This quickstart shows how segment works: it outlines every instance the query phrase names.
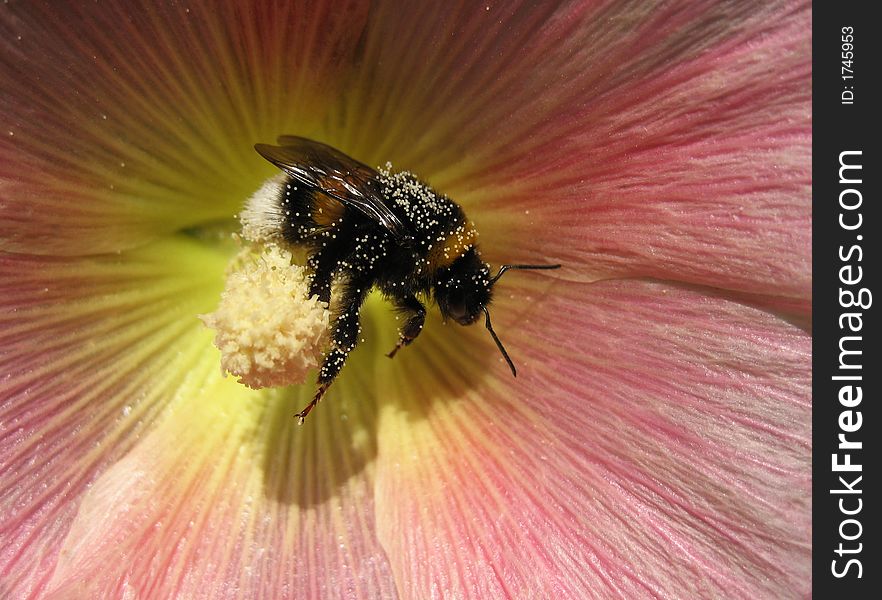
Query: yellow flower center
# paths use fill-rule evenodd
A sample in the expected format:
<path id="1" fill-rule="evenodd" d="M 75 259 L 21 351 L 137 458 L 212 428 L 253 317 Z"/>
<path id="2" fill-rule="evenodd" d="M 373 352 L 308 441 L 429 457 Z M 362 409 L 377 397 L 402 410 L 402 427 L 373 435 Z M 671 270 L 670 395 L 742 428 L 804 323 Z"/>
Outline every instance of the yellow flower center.
<path id="1" fill-rule="evenodd" d="M 254 389 L 303 383 L 309 371 L 318 366 L 327 343 L 329 318 L 328 306 L 316 296 L 309 297 L 309 277 L 305 268 L 292 263 L 292 253 L 275 245 L 266 245 L 259 252 L 246 248 L 235 258 L 228 273 L 220 304 L 216 311 L 200 317 L 206 325 L 216 331 L 215 344 L 221 351 L 222 369 L 238 377 L 239 382 Z"/>

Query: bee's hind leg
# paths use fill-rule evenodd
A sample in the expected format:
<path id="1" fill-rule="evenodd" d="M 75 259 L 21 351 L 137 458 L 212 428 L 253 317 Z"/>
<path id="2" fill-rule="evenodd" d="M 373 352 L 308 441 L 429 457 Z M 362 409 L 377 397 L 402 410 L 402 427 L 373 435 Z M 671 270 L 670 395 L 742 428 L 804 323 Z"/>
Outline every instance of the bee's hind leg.
<path id="1" fill-rule="evenodd" d="M 332 346 L 330 350 L 325 356 L 319 372 L 318 382 L 319 387 L 311 402 L 301 411 L 295 415 L 301 425 L 306 417 L 320 400 L 338 375 L 344 364 L 349 353 L 356 347 L 361 330 L 359 310 L 372 285 L 372 279 L 364 277 L 350 280 L 343 286 L 340 305 L 341 312 L 332 325 Z"/>
<path id="2" fill-rule="evenodd" d="M 386 357 L 393 358 L 398 351 L 403 347 L 413 342 L 421 332 L 424 325 L 426 311 L 424 307 L 415 296 L 412 294 L 395 302 L 396 306 L 400 313 L 407 317 L 407 321 L 400 331 L 400 340 L 393 350 Z"/>
<path id="3" fill-rule="evenodd" d="M 310 285 L 309 296 L 317 295 L 321 302 L 330 303 L 331 289 L 334 275 L 334 271 L 337 265 L 336 261 L 332 259 L 333 254 L 329 252 L 318 252 L 308 260 L 308 264 L 312 271 L 312 281 Z"/>
<path id="4" fill-rule="evenodd" d="M 294 416 L 298 418 L 298 424 L 302 425 L 306 417 L 320 400 L 330 385 L 330 383 L 320 385 L 316 393 L 310 403 L 302 410 L 294 415 Z"/>

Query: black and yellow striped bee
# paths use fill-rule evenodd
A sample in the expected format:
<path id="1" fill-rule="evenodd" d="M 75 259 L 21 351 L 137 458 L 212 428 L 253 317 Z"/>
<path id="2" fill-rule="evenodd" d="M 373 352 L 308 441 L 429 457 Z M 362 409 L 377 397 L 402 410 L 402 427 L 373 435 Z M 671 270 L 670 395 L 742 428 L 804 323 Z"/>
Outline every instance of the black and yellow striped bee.
<path id="1" fill-rule="evenodd" d="M 311 278 L 310 295 L 316 294 L 321 301 L 330 302 L 332 285 L 337 283 L 340 297 L 335 299 L 336 314 L 332 328 L 332 342 L 319 372 L 317 392 L 310 403 L 296 415 L 301 423 L 328 389 L 360 337 L 359 311 L 368 293 L 376 287 L 405 318 L 398 343 L 387 356 L 391 357 L 418 337 L 424 325 L 426 310 L 419 298 L 434 297 L 443 318 L 468 326 L 484 315 L 486 327 L 515 376 L 514 364 L 491 326 L 489 309 L 495 282 L 509 269 L 557 269 L 561 265 L 503 265 L 495 275 L 481 258 L 476 242 L 477 232 L 458 203 L 436 192 L 409 173 L 373 169 L 327 145 L 301 137 L 280 136 L 278 146 L 255 144 L 256 151 L 288 175 L 272 197 L 259 200 L 267 205 L 250 207 L 251 214 L 259 214 L 264 230 L 271 230 L 289 244 L 306 248 Z"/>

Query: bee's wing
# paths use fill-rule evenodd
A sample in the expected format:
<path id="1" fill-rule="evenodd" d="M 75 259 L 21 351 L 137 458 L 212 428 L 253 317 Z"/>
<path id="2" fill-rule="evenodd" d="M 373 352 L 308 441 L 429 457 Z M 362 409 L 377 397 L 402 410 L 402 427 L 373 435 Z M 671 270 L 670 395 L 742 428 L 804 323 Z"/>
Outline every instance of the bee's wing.
<path id="1" fill-rule="evenodd" d="M 400 243 L 410 238 L 409 230 L 385 203 L 377 177 L 378 173 L 368 166 L 325 144 L 304 138 L 286 135 L 278 138 L 279 146 L 256 144 L 255 149 L 259 154 L 300 182 L 325 194 L 359 211 L 388 230 Z"/>

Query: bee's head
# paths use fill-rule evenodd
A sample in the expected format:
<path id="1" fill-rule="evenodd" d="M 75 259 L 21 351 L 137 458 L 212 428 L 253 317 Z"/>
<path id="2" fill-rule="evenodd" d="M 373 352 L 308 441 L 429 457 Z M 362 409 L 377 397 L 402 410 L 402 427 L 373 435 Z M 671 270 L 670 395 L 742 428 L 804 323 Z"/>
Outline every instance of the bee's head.
<path id="1" fill-rule="evenodd" d="M 441 313 L 444 319 L 451 319 L 462 325 L 468 325 L 474 323 L 491 300 L 492 294 L 492 284 L 489 265 L 483 262 L 473 246 L 467 252 L 448 267 L 440 270 L 436 275 L 434 286 L 434 293 Z"/>
<path id="2" fill-rule="evenodd" d="M 495 276 L 491 276 L 489 265 L 481 261 L 476 249 L 472 247 L 449 267 L 439 271 L 434 284 L 435 297 L 443 317 L 452 319 L 463 326 L 474 323 L 482 313 L 486 316 L 485 325 L 513 374 L 517 376 L 515 366 L 492 327 L 488 308 L 492 295 L 493 284 L 509 269 L 557 269 L 561 265 L 503 265 Z"/>

